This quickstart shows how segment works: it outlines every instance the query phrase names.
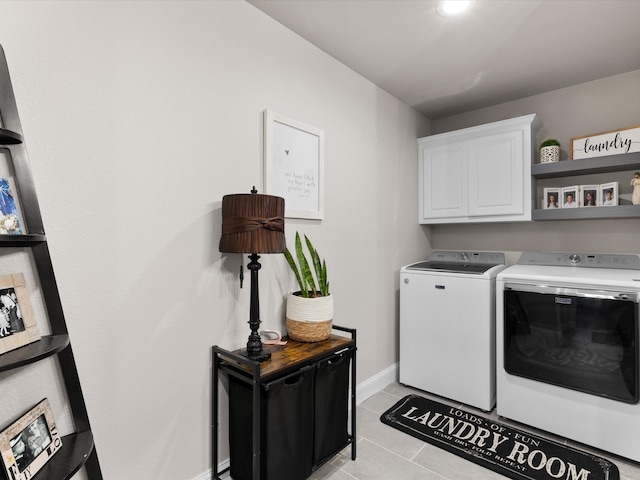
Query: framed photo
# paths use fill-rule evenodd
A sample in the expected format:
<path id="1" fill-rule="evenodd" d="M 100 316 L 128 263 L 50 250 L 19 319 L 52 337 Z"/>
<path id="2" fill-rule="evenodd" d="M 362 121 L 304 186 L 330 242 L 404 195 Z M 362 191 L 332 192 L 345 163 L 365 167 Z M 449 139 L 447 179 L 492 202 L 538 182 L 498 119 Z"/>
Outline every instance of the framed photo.
<path id="1" fill-rule="evenodd" d="M 640 125 L 584 136 L 571 138 L 571 159 L 581 159 L 636 152 L 640 151 Z"/>
<path id="2" fill-rule="evenodd" d="M 17 273 L 10 275 L 0 276 L 0 355 L 41 339 L 34 314 L 23 273 Z"/>
<path id="3" fill-rule="evenodd" d="M 324 215 L 324 134 L 322 130 L 309 126 L 267 110 L 264 114 L 264 160 L 263 164 L 264 192 L 268 194 L 283 197 L 285 201 L 285 214 L 287 218 L 323 219 Z"/>
<path id="4" fill-rule="evenodd" d="M 580 185 L 580 196 L 579 202 L 581 207 L 592 207 L 600 205 L 600 185 Z"/>
<path id="5" fill-rule="evenodd" d="M 562 207 L 561 200 L 561 188 L 544 188 L 543 209 L 553 209 Z"/>
<path id="6" fill-rule="evenodd" d="M 579 192 L 579 188 L 576 184 L 575 186 L 563 187 L 562 190 L 562 208 L 579 208 L 578 198 Z"/>
<path id="7" fill-rule="evenodd" d="M 45 398 L 27 413 L 0 433 L 0 451 L 4 468 L 8 479 L 15 480 L 30 480 L 62 446 L 62 442 L 59 436 L 48 400 Z"/>
<path id="8" fill-rule="evenodd" d="M 610 183 L 602 184 L 599 186 L 599 190 L 601 193 L 601 206 L 618 206 L 618 182 L 612 182 Z"/>
<path id="9" fill-rule="evenodd" d="M 14 190 L 10 184 L 9 179 L 0 177 L 0 234 L 11 235 L 19 235 L 24 233 L 17 207 L 16 197 Z"/>

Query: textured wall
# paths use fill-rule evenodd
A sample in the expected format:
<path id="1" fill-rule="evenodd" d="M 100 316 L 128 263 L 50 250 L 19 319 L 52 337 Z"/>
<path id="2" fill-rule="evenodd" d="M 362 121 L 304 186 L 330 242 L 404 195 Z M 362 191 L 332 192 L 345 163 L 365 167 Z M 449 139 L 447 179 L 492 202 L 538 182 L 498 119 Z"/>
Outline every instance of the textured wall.
<path id="1" fill-rule="evenodd" d="M 309 234 L 329 265 L 337 323 L 359 328 L 358 375 L 361 382 L 397 362 L 397 275 L 400 267 L 429 252 L 428 232 L 417 226 L 417 138 L 429 132 L 429 121 L 249 5 L 238 1 L 184 2 L 0 2 L 1 42 L 7 55 L 57 277 L 105 478 L 123 480 L 173 480 L 194 478 L 209 470 L 210 345 L 236 348 L 246 343 L 250 288 L 239 289 L 237 276 L 241 256 L 218 253 L 221 197 L 228 193 L 246 192 L 261 183 L 262 112 L 267 109 L 324 130 L 326 163 L 325 221 L 287 220 L 286 231 L 290 243 L 296 230 Z M 15 372 L 3 380 L 3 423 L 39 395 L 55 397 L 54 414 L 64 416 L 64 395 L 56 391 L 55 362 Z M 283 297 L 295 285 L 282 256 L 264 256 L 260 279 L 262 318 L 269 327 L 283 327 Z M 0 271 L 15 267 L 1 262 Z"/>

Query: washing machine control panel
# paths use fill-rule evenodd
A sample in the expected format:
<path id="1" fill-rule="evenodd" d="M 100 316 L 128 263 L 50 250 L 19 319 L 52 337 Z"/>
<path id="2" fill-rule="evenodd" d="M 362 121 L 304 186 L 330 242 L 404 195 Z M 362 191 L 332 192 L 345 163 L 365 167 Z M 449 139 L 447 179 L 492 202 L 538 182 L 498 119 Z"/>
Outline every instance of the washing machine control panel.
<path id="1" fill-rule="evenodd" d="M 631 254 L 601 254 L 579 253 L 562 253 L 540 252 L 525 252 L 521 256 L 517 263 L 521 265 L 565 266 L 600 268 L 611 268 L 636 270 L 640 269 L 640 256 Z"/>

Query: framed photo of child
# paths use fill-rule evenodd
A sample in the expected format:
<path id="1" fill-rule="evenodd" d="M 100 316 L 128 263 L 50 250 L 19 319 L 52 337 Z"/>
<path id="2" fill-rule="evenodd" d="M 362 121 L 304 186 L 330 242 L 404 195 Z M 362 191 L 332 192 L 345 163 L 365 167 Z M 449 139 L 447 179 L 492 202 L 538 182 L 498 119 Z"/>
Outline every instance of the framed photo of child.
<path id="1" fill-rule="evenodd" d="M 578 200 L 579 188 L 576 184 L 575 186 L 563 187 L 562 190 L 562 208 L 578 208 L 579 206 Z"/>
<path id="2" fill-rule="evenodd" d="M 544 188 L 543 209 L 550 209 L 563 208 L 560 202 L 561 196 L 561 188 Z"/>
<path id="3" fill-rule="evenodd" d="M 594 207 L 600 205 L 600 185 L 580 185 L 580 207 Z"/>
<path id="4" fill-rule="evenodd" d="M 601 206 L 618 206 L 618 182 L 609 182 L 611 183 L 602 184 L 598 187 L 601 193 Z"/>

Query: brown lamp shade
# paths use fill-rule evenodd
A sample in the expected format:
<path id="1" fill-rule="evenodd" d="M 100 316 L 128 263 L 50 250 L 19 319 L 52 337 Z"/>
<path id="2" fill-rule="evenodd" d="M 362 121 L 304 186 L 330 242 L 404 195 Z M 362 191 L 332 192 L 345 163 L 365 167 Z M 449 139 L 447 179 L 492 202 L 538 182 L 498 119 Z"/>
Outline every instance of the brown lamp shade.
<path id="1" fill-rule="evenodd" d="M 284 219 L 285 203 L 284 198 L 270 195 L 257 194 L 253 189 L 251 194 L 233 194 L 224 196 L 222 202 L 222 233 L 219 244 L 219 251 L 231 253 L 284 253 L 286 246 L 284 231 Z"/>

